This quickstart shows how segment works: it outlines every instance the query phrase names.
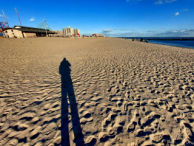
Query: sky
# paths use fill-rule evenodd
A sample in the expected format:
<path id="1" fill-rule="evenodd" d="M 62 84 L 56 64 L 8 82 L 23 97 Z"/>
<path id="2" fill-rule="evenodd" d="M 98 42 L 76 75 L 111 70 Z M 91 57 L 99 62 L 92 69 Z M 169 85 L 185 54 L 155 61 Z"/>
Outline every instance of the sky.
<path id="1" fill-rule="evenodd" d="M 5 1 L 0 0 L 0 21 L 5 21 L 1 11 L 3 10 L 8 20 L 9 26 L 12 27 L 15 25 L 20 25 L 15 9 L 16 7 L 22 24 L 22 26 L 37 27 L 39 23 L 43 22 L 44 18 L 52 30 L 58 30 L 62 31 L 63 28 L 67 28 L 69 26 L 75 29 L 80 29 L 80 35 L 90 35 L 93 33 L 104 34 L 105 36 L 118 37 L 194 37 L 194 0 L 54 0 L 11 0 Z"/>

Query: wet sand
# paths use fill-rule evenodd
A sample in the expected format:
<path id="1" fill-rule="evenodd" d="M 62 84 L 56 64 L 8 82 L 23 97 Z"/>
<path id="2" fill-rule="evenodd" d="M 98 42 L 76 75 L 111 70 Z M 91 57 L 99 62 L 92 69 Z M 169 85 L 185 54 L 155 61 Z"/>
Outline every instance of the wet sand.
<path id="1" fill-rule="evenodd" d="M 61 38 L 29 38 L 24 39 L 0 39 L 0 130 L 0 146 L 29 146 L 33 145 L 38 146 L 68 145 L 79 145 L 83 144 L 87 145 L 106 146 L 117 145 L 121 146 L 144 145 L 179 145 L 194 144 L 194 50 L 190 49 L 161 45 L 140 42 L 115 38 L 83 38 L 79 39 Z M 61 136 L 63 140 L 61 145 Z"/>

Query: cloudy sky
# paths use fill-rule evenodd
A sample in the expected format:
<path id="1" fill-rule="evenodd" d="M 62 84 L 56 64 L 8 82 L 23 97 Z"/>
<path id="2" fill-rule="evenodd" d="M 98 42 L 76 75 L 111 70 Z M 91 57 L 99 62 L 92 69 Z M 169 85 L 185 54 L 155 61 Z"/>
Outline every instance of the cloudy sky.
<path id="1" fill-rule="evenodd" d="M 20 18 L 21 22 L 23 26 L 37 27 L 39 23 L 45 19 L 50 28 L 54 30 L 61 30 L 70 26 L 75 29 L 76 28 L 80 29 L 81 34 L 90 35 L 94 33 L 104 34 L 105 36 L 120 37 L 150 36 L 194 36 L 194 0 L 57 0 L 53 1 L 49 0 L 25 0 L 9 0 L 9 4 L 5 3 L 1 3 L 0 8 L 5 14 L 8 19 L 10 27 L 20 24 L 15 11 L 15 7 L 17 8 Z M 2 16 L 2 12 L 0 11 L 0 21 L 4 21 L 4 18 Z"/>

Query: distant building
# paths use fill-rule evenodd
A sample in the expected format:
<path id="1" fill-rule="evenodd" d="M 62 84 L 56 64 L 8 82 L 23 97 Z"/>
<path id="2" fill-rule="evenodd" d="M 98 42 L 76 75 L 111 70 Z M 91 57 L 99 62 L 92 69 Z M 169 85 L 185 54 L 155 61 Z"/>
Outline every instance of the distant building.
<path id="1" fill-rule="evenodd" d="M 13 38 L 20 38 L 35 37 L 46 36 L 46 34 L 48 35 L 57 33 L 52 31 L 51 31 L 47 29 L 47 30 L 39 28 L 28 27 L 20 26 L 14 26 L 14 28 L 6 28 L 3 30 L 3 34 L 4 33 L 6 37 Z"/>
<path id="2" fill-rule="evenodd" d="M 3 33 L 4 31 L 4 36 L 10 38 L 24 38 L 26 33 L 21 33 L 23 32 L 14 28 L 7 28 L 5 29 L 4 29 Z M 36 36 L 36 34 L 35 33 L 31 33 L 32 36 Z"/>
<path id="3" fill-rule="evenodd" d="M 57 30 L 56 32 L 57 34 L 55 35 L 59 36 L 63 36 L 63 31 L 61 31 Z"/>
<path id="4" fill-rule="evenodd" d="M 99 37 L 105 37 L 102 33 Z"/>
<path id="5" fill-rule="evenodd" d="M 105 37 L 102 33 L 101 35 L 93 33 L 92 36 L 93 37 Z"/>
<path id="6" fill-rule="evenodd" d="M 80 35 L 80 30 L 78 29 L 74 29 L 74 34 L 76 35 Z"/>
<path id="7" fill-rule="evenodd" d="M 64 28 L 63 31 L 63 36 L 69 36 L 78 35 L 79 34 L 80 36 L 80 31 L 81 30 L 77 29 L 70 28 L 70 25 L 68 28 Z"/>
<path id="8" fill-rule="evenodd" d="M 93 37 L 99 37 L 99 34 L 94 34 L 96 33 L 92 34 Z"/>
<path id="9" fill-rule="evenodd" d="M 71 36 L 75 33 L 74 32 L 73 28 L 70 28 L 70 25 L 68 28 L 64 28 L 63 31 L 63 35 L 66 36 Z"/>
<path id="10" fill-rule="evenodd" d="M 61 31 L 63 32 L 63 36 L 67 36 L 67 28 L 65 28 Z"/>

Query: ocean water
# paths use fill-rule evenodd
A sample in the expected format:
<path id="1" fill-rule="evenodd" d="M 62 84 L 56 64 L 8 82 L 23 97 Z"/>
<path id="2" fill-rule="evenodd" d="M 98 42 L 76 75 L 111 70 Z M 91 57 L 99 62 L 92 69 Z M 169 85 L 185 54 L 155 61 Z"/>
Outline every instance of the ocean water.
<path id="1" fill-rule="evenodd" d="M 194 37 L 142 37 L 144 40 L 148 39 L 148 42 L 151 43 L 166 45 L 174 46 L 178 47 L 189 48 L 194 49 Z M 127 39 L 132 39 L 133 37 L 121 37 Z M 141 37 L 134 37 L 137 40 L 139 40 Z"/>

